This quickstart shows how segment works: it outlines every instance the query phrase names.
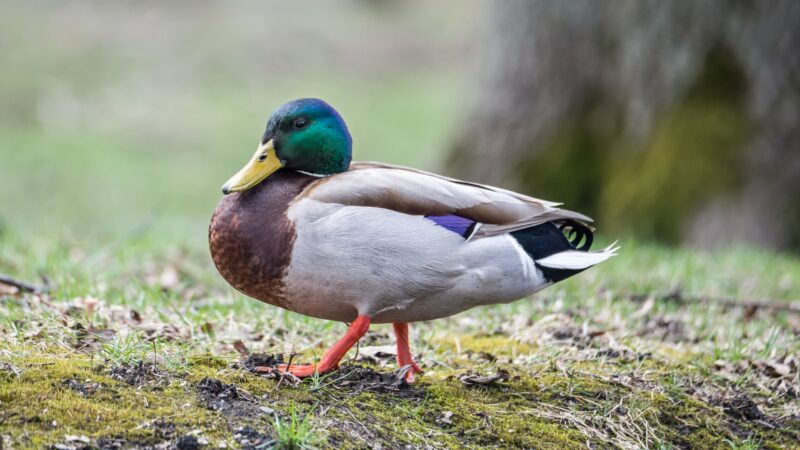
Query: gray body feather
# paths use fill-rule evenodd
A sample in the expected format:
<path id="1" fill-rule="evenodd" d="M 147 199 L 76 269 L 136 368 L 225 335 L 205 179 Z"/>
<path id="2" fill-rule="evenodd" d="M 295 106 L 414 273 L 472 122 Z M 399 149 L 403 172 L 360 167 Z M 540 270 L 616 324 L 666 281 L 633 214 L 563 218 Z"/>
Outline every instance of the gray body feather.
<path id="1" fill-rule="evenodd" d="M 353 163 L 348 171 L 318 180 L 308 186 L 287 211 L 296 233 L 285 283 L 285 294 L 290 300 L 289 309 L 311 316 L 332 320 L 351 321 L 359 314 L 371 315 L 376 323 L 430 320 L 455 314 L 475 306 L 509 302 L 528 296 L 550 284 L 532 258 L 509 233 L 551 221 L 570 219 L 587 222 L 592 220 L 578 213 L 557 208 L 557 204 L 494 187 L 466 182 L 408 168 L 375 163 Z M 480 222 L 476 232 L 467 239 L 428 220 L 423 216 L 454 214 Z M 614 248 L 597 253 L 585 253 L 587 258 L 570 256 L 569 266 L 589 267 L 612 256 Z M 556 266 L 565 263 L 553 254 L 549 264 Z"/>
<path id="2" fill-rule="evenodd" d="M 429 320 L 447 316 L 481 305 L 513 301 L 531 294 L 546 286 L 544 278 L 532 261 L 512 237 L 504 235 L 467 242 L 460 236 L 447 230 L 420 216 L 414 216 L 380 208 L 325 203 L 304 198 L 290 208 L 289 217 L 296 225 L 296 235 L 286 282 L 287 297 L 303 300 L 292 303 L 292 309 L 304 314 L 331 320 L 350 321 L 360 314 L 371 315 L 376 323 Z"/>

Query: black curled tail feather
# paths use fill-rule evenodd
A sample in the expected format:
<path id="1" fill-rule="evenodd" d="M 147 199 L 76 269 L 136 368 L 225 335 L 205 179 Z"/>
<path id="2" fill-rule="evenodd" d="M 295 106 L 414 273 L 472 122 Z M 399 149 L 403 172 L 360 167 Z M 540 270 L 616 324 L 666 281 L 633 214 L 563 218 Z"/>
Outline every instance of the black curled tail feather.
<path id="1" fill-rule="evenodd" d="M 592 228 L 580 222 L 570 219 L 565 219 L 557 226 L 574 250 L 587 251 L 590 249 L 593 242 L 593 232 Z"/>
<path id="2" fill-rule="evenodd" d="M 537 261 L 557 253 L 573 250 L 588 251 L 593 241 L 593 233 L 590 227 L 580 222 L 568 219 L 546 223 L 525 229 L 512 232 L 510 234 L 533 260 L 537 267 L 548 281 L 557 282 L 579 273 L 585 269 L 567 269 L 547 267 L 538 263 Z"/>

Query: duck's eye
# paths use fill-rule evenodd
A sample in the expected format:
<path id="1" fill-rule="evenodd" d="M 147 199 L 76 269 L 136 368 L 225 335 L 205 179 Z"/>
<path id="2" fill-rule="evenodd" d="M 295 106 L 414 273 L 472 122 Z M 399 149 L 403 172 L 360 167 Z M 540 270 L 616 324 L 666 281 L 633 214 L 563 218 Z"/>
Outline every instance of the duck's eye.
<path id="1" fill-rule="evenodd" d="M 294 128 L 296 129 L 300 129 L 304 128 L 307 124 L 307 120 L 304 118 L 297 118 L 293 123 Z"/>
<path id="2" fill-rule="evenodd" d="M 260 155 L 259 154 L 258 161 L 261 162 L 262 162 L 266 160 L 267 159 L 267 155 L 268 154 L 264 153 Z"/>

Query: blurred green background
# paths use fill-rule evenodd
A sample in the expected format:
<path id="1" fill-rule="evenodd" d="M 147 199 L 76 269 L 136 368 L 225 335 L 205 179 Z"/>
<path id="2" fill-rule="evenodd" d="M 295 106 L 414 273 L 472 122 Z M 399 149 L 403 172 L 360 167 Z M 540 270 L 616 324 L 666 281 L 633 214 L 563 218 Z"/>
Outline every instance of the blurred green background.
<path id="1" fill-rule="evenodd" d="M 476 18 L 473 8 L 458 8 L 454 2 L 385 5 L 366 2 L 313 2 L 305 7 L 285 2 L 176 2 L 81 2 L 4 3 L 0 23 L 0 222 L 6 231 L 28 236 L 44 235 L 94 244 L 145 228 L 175 242 L 205 245 L 208 220 L 220 195 L 219 186 L 249 159 L 272 109 L 293 98 L 315 96 L 331 102 L 345 117 L 354 136 L 356 157 L 437 170 L 460 106 L 471 25 Z"/>
<path id="2" fill-rule="evenodd" d="M 204 248 L 207 222 L 219 196 L 219 186 L 248 159 L 272 109 L 297 97 L 322 97 L 342 112 L 355 139 L 355 158 L 408 165 L 523 191 L 590 214 L 608 237 L 635 235 L 672 244 L 719 247 L 742 243 L 784 251 L 800 249 L 800 153 L 796 119 L 800 114 L 797 2 L 755 2 L 746 6 L 732 0 L 676 3 L 618 2 L 479 1 L 316 0 L 297 4 L 273 1 L 175 2 L 82 0 L 73 2 L 3 2 L 0 26 L 0 229 L 26 239 L 50 238 L 94 245 L 144 230 L 171 242 Z"/>

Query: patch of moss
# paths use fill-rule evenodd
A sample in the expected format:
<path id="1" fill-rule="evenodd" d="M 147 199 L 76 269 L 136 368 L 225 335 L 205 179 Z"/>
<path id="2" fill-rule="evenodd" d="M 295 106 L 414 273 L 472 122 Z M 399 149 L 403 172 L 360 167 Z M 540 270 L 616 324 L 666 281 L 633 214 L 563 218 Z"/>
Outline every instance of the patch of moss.
<path id="1" fill-rule="evenodd" d="M 462 352 L 477 353 L 484 352 L 493 356 L 497 356 L 514 357 L 520 354 L 528 354 L 535 353 L 535 347 L 529 344 L 521 342 L 504 334 L 488 334 L 468 335 L 464 334 L 456 335 L 441 336 L 434 339 L 434 344 L 438 345 L 440 349 L 452 352 L 460 351 Z"/>
<path id="2" fill-rule="evenodd" d="M 190 367 L 205 367 L 213 369 L 221 369 L 226 367 L 229 365 L 228 361 L 220 357 L 207 354 L 202 355 L 196 355 L 189 357 L 187 362 Z"/>
<path id="3" fill-rule="evenodd" d="M 91 438 L 114 438 L 141 445 L 153 445 L 168 438 L 149 425 L 164 419 L 175 427 L 169 431 L 179 435 L 195 429 L 204 429 L 204 435 L 211 440 L 229 440 L 229 433 L 223 421 L 209 411 L 199 407 L 185 407 L 194 403 L 191 387 L 176 379 L 157 389 L 139 389 L 113 379 L 92 365 L 89 359 L 76 356 L 63 357 L 49 356 L 31 356 L 15 359 L 15 364 L 23 370 L 18 378 L 0 383 L 0 403 L 3 407 L 2 434 L 9 435 L 16 448 L 41 448 L 63 441 L 65 434 L 84 435 Z M 97 385 L 93 392 L 86 394 L 72 390 L 67 381 Z"/>
<path id="4" fill-rule="evenodd" d="M 157 383 L 134 386 L 109 378 L 107 369 L 80 355 L 56 356 L 33 349 L 15 353 L 14 364 L 22 373 L 0 378 L 0 434 L 9 435 L 16 448 L 39 448 L 63 441 L 65 433 L 93 438 L 114 438 L 138 445 L 155 445 L 198 429 L 211 445 L 222 443 L 236 448 L 235 431 L 245 425 L 267 436 L 272 434 L 273 413 L 265 413 L 254 419 L 211 409 L 198 398 L 198 386 L 203 378 L 215 378 L 236 389 L 259 406 L 273 409 L 283 419 L 296 407 L 329 444 L 338 448 L 359 448 L 380 443 L 385 448 L 411 447 L 462 448 L 586 448 L 587 442 L 597 448 L 637 445 L 642 447 L 662 445 L 683 448 L 716 448 L 757 435 L 765 448 L 784 448 L 792 442 L 792 434 L 768 429 L 730 415 L 691 396 L 681 381 L 697 374 L 695 367 L 683 364 L 670 364 L 654 359 L 641 361 L 613 360 L 591 360 L 533 363 L 525 366 L 452 356 L 443 340 L 440 358 L 449 358 L 448 364 L 420 377 L 412 390 L 382 392 L 365 390 L 357 385 L 335 388 L 331 383 L 343 374 L 336 372 L 296 384 L 263 378 L 223 363 L 223 357 L 191 357 L 185 369 Z M 462 351 L 484 349 L 507 355 L 522 351 L 536 351 L 501 335 L 461 336 Z M 467 371 L 488 374 L 506 369 L 509 378 L 483 386 L 466 386 L 458 378 Z M 77 389 L 65 380 L 94 386 L 89 390 Z M 160 421 L 171 424 L 167 432 L 151 425 Z"/>
<path id="5" fill-rule="evenodd" d="M 524 397 L 531 392 L 525 389 L 526 377 L 503 385 L 482 387 L 467 387 L 455 379 L 435 380 L 430 386 L 430 396 L 429 401 L 431 412 L 428 417 L 442 417 L 445 411 L 451 411 L 453 424 L 451 430 L 457 436 L 462 436 L 474 449 L 497 445 L 505 447 L 524 448 L 584 448 L 586 437 L 576 430 L 564 426 L 556 421 L 549 420 L 538 417 L 530 411 L 530 400 Z"/>

